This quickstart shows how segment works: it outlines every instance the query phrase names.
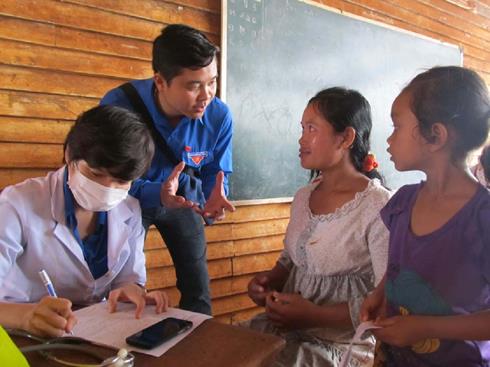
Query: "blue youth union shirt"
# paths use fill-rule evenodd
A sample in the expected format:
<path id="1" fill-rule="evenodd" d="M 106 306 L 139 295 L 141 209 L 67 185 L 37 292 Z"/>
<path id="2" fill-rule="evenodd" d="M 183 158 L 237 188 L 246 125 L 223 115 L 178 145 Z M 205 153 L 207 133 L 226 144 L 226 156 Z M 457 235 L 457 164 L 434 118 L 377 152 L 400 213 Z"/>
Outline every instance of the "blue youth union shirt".
<path id="1" fill-rule="evenodd" d="M 143 80 L 136 80 L 131 82 L 137 90 L 153 119 L 157 130 L 165 140 L 177 159 L 183 160 L 186 164 L 197 169 L 200 174 L 204 196 L 208 198 L 215 184 L 216 175 L 220 170 L 225 172 L 224 185 L 225 192 L 228 196 L 228 180 L 232 170 L 232 139 L 233 127 L 231 110 L 216 96 L 207 107 L 201 119 L 192 119 L 184 116 L 175 128 L 170 125 L 166 117 L 158 109 L 154 99 L 154 83 L 152 78 Z M 150 168 L 141 178 L 134 181 L 129 193 L 138 199 L 143 209 L 160 206 L 160 190 L 162 182 L 168 177 L 174 168 L 173 164 L 157 147 Z M 107 93 L 101 100 L 100 105 L 114 105 L 134 110 L 122 89 L 116 88 Z M 179 180 L 180 185 L 190 177 L 181 173 Z"/>

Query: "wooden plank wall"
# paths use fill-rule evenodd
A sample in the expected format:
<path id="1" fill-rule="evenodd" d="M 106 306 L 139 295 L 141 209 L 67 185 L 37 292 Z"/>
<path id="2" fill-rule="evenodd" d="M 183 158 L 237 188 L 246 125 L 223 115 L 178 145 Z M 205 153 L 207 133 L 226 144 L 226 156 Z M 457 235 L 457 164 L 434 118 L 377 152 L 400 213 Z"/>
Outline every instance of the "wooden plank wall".
<path id="1" fill-rule="evenodd" d="M 33 176 L 43 175 L 61 164 L 62 141 L 75 116 L 82 111 L 95 105 L 105 91 L 129 79 L 151 76 L 151 42 L 165 24 L 180 22 L 185 23 L 204 31 L 214 42 L 220 44 L 220 0 L 1 0 L 0 5 L 0 188 Z M 245 294 L 247 282 L 255 272 L 268 269 L 273 265 L 282 246 L 282 240 L 289 214 L 289 204 L 269 204 L 254 206 L 242 206 L 222 223 L 207 228 L 209 267 L 214 314 L 224 322 L 240 321 L 259 311 Z M 490 86 L 490 0 L 314 0 L 319 3 L 367 18 L 459 45 L 463 48 L 466 66 L 477 69 Z M 155 230 L 151 230 L 146 243 L 147 264 L 149 275 L 148 287 L 167 289 L 174 303 L 179 299 L 175 286 L 175 276 L 169 254 Z"/>

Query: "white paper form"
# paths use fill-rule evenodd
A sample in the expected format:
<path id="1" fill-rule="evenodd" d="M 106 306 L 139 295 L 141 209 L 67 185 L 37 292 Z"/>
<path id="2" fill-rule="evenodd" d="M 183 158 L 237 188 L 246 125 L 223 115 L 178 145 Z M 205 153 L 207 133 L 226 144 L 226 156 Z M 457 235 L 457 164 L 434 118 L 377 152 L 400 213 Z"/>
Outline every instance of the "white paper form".
<path id="1" fill-rule="evenodd" d="M 73 330 L 75 336 L 80 337 L 95 343 L 117 348 L 123 348 L 159 357 L 188 335 L 205 320 L 211 318 L 210 316 L 174 308 L 168 308 L 166 312 L 157 315 L 155 311 L 155 306 L 146 306 L 140 319 L 135 319 L 135 305 L 128 303 L 118 303 L 116 313 L 109 313 L 108 308 L 108 303 L 102 302 L 76 311 L 74 312 L 78 320 L 78 322 Z M 125 338 L 151 325 L 168 317 L 172 317 L 192 321 L 193 325 L 190 330 L 175 337 L 156 348 L 149 350 L 142 349 L 130 346 L 125 342 Z"/>
<path id="2" fill-rule="evenodd" d="M 380 326 L 376 326 L 373 321 L 367 321 L 362 323 L 357 327 L 357 328 L 355 333 L 349 345 L 347 350 L 344 353 L 341 358 L 341 362 L 339 366 L 340 367 L 347 367 L 349 362 L 351 358 L 351 353 L 353 344 L 355 343 L 359 343 L 361 340 L 362 335 L 368 330 L 381 328 Z"/>

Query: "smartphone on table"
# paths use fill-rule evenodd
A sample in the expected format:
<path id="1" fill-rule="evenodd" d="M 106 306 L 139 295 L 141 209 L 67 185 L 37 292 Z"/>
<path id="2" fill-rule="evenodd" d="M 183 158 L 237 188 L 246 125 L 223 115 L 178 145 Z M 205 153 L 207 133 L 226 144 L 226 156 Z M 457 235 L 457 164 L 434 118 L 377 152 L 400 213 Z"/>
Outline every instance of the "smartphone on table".
<path id="1" fill-rule="evenodd" d="M 169 317 L 154 324 L 126 338 L 127 344 L 144 349 L 152 349 L 162 344 L 172 338 L 190 329 L 193 325 L 191 321 Z"/>

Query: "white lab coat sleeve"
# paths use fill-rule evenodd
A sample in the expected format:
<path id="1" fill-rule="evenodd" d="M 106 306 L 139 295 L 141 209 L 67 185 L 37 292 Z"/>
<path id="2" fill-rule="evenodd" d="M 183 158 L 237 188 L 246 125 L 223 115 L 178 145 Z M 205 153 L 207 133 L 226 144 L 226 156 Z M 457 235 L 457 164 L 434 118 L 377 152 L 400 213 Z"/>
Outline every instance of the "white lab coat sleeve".
<path id="1" fill-rule="evenodd" d="M 130 254 L 126 262 L 120 272 L 116 277 L 111 285 L 111 289 L 117 289 L 129 283 L 136 283 L 144 286 L 146 282 L 145 256 L 144 251 L 145 231 L 142 225 L 141 216 L 141 212 L 137 211 L 131 219 L 130 223 L 131 231 L 128 240 L 130 250 Z"/>
<path id="2" fill-rule="evenodd" d="M 14 265 L 17 259 L 24 251 L 25 238 L 20 214 L 14 206 L 4 198 L 0 197 L 0 289 L 2 286 L 4 280 Z"/>

